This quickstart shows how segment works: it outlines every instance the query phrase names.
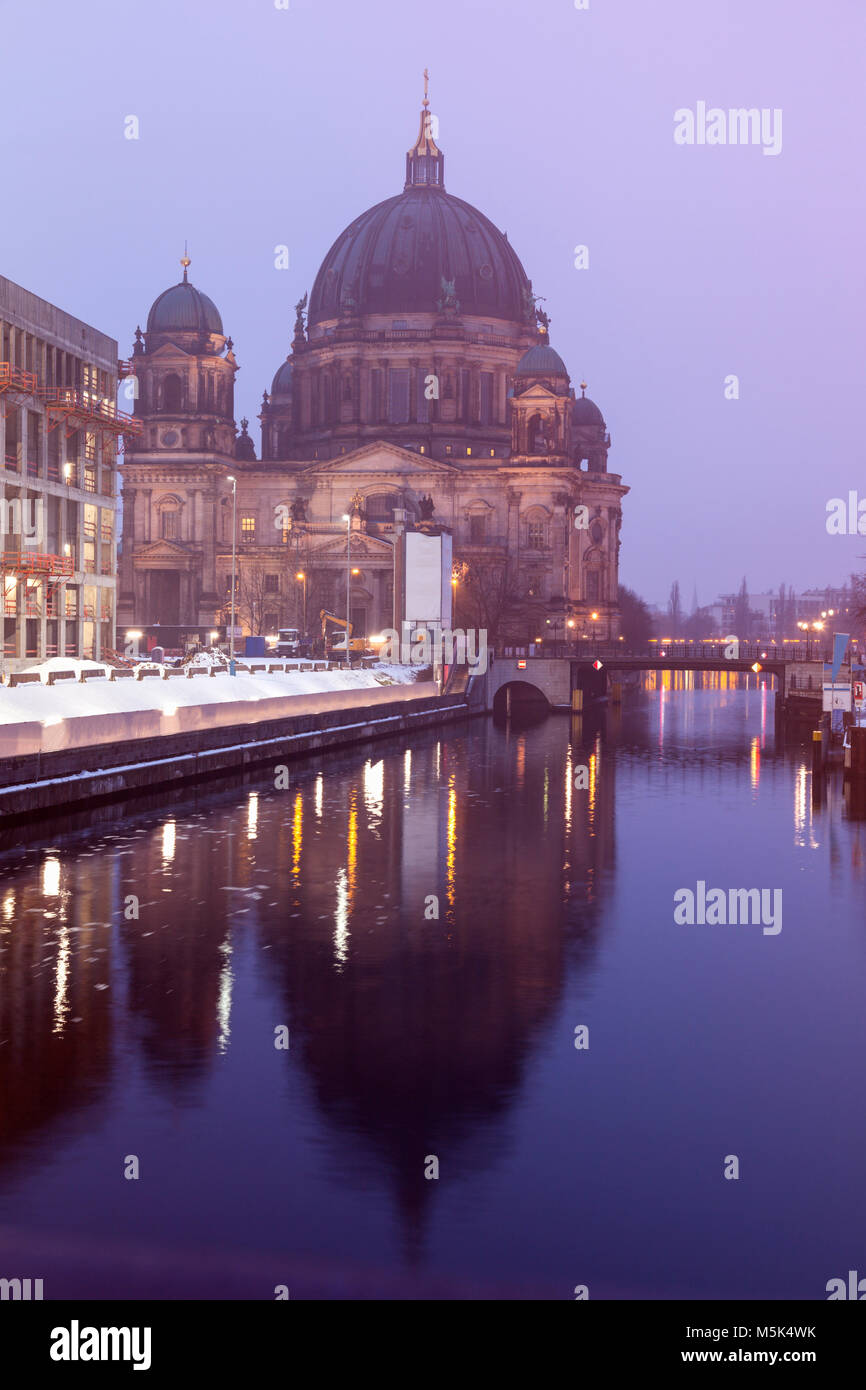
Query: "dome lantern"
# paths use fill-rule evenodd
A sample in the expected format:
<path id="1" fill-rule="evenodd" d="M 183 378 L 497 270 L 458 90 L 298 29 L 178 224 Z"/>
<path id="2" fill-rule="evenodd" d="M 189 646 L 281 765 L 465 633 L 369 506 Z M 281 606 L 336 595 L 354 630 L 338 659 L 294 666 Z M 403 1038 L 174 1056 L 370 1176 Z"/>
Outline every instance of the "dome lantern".
<path id="1" fill-rule="evenodd" d="M 432 124 L 433 119 L 429 110 L 428 88 L 429 74 L 425 67 L 424 74 L 424 97 L 422 105 L 419 134 L 414 146 L 406 154 L 406 179 L 404 191 L 417 187 L 435 188 L 444 191 L 444 154 L 437 146 L 433 137 Z"/>

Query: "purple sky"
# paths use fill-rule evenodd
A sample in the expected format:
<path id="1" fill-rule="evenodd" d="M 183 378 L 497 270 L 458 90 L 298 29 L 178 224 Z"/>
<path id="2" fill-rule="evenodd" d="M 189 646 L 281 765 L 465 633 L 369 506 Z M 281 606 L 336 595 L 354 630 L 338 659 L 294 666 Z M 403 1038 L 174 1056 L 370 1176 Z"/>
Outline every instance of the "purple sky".
<path id="1" fill-rule="evenodd" d="M 796 1 L 592 0 L 584 13 L 570 0 L 430 0 L 291 0 L 288 12 L 262 0 L 152 0 L 134 7 L 96 0 L 29 6 L 3 3 L 2 273 L 117 338 L 124 356 L 155 295 L 178 279 L 184 237 L 190 239 L 191 279 L 217 302 L 239 359 L 237 412 L 255 419 L 263 389 L 288 351 L 295 301 L 311 285 L 321 258 L 342 228 L 366 207 L 402 189 L 405 151 L 417 131 L 422 68 L 428 64 L 449 190 L 475 204 L 508 233 L 551 317 L 551 340 L 604 411 L 614 441 L 610 463 L 630 487 L 622 535 L 622 578 L 652 601 L 664 602 L 676 577 L 689 604 L 695 583 L 702 603 L 748 576 L 751 590 L 842 582 L 866 551 L 866 537 L 826 535 L 826 501 L 866 487 L 862 450 L 863 272 L 866 5 L 854 0 L 823 6 Z M 708 106 L 782 108 L 782 151 L 774 158 L 755 146 L 676 146 L 674 110 Z M 290 247 L 290 270 L 274 270 L 274 246 Z M 590 269 L 574 269 L 573 247 L 589 246 Z M 123 139 L 124 117 L 139 117 L 140 140 Z M 739 375 L 740 400 L 724 399 L 724 378 Z"/>

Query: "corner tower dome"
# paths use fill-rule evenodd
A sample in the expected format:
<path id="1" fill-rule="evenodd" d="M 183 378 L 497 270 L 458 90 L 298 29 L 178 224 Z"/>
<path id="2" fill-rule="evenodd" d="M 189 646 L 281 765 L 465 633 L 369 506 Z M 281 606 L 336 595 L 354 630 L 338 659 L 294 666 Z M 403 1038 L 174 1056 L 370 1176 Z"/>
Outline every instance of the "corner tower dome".
<path id="1" fill-rule="evenodd" d="M 183 266 L 183 278 L 181 282 L 167 289 L 156 298 L 149 311 L 146 330 L 148 334 L 153 333 L 190 332 L 223 335 L 223 327 L 220 314 L 212 300 L 188 281 L 189 258 L 185 255 L 181 262 Z"/>
<path id="2" fill-rule="evenodd" d="M 444 155 L 434 139 L 425 77 L 425 94 L 418 137 L 406 156 L 406 179 L 403 192 L 372 207 L 352 222 L 331 246 L 317 274 L 310 297 L 308 328 L 347 317 L 415 313 L 437 314 L 445 282 L 454 284 L 457 312 L 536 326 L 531 284 L 518 257 L 506 238 L 481 211 L 444 190 Z"/>
<path id="3" fill-rule="evenodd" d="M 586 397 L 587 382 L 581 381 L 581 396 L 574 400 L 572 408 L 572 420 L 575 425 L 580 426 L 605 428 L 605 422 L 602 412 L 595 402 Z"/>

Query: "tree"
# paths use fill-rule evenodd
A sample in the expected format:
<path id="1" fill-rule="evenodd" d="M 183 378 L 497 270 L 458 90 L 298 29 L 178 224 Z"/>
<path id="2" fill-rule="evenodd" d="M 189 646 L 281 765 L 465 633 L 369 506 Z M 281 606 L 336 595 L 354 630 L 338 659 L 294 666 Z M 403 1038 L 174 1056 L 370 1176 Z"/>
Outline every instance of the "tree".
<path id="1" fill-rule="evenodd" d="M 854 618 L 857 629 L 857 635 L 863 638 L 866 634 L 866 574 L 851 574 L 850 579 L 851 601 L 851 612 Z"/>
<path id="2" fill-rule="evenodd" d="M 675 580 L 672 584 L 668 606 L 668 615 L 670 622 L 671 636 L 679 636 L 682 625 L 682 606 L 679 581 Z"/>
<path id="3" fill-rule="evenodd" d="M 265 616 L 275 612 L 279 613 L 281 606 L 280 592 L 268 588 L 268 571 L 262 564 L 241 564 L 238 579 L 238 590 L 236 602 L 236 621 L 244 625 L 254 635 L 263 635 L 265 631 Z"/>
<path id="4" fill-rule="evenodd" d="M 744 576 L 734 604 L 734 621 L 735 635 L 742 640 L 746 640 L 751 634 L 752 621 L 746 577 Z"/>
<path id="5" fill-rule="evenodd" d="M 486 630 L 489 642 L 496 641 L 505 636 L 504 628 L 511 611 L 519 601 L 519 593 L 505 562 L 474 559 L 464 566 L 462 582 L 457 585 L 454 626 L 466 629 Z"/>
<path id="6" fill-rule="evenodd" d="M 796 601 L 793 586 L 786 587 L 782 582 L 779 591 L 779 597 L 776 604 L 776 618 L 774 634 L 777 640 L 781 641 L 787 636 L 792 635 L 796 620 Z"/>
<path id="7" fill-rule="evenodd" d="M 707 607 L 696 607 L 692 614 L 683 622 L 682 633 L 684 637 L 698 641 L 711 637 L 714 631 L 715 620 L 711 609 Z"/>
<path id="8" fill-rule="evenodd" d="M 652 633 L 652 617 L 646 602 L 627 586 L 620 585 L 618 591 L 618 600 L 621 616 L 621 632 L 626 645 L 632 650 L 640 650 L 645 648 Z"/>

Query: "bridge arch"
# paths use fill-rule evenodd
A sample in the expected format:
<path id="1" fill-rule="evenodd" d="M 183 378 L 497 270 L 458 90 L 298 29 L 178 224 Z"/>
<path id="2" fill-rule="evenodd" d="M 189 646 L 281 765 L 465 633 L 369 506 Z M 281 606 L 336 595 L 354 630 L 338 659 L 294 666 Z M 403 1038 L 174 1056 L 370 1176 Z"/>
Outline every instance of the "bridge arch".
<path id="1" fill-rule="evenodd" d="M 551 706 L 548 696 L 540 686 L 524 679 L 512 679 L 504 682 L 497 689 L 493 698 L 493 714 L 510 714 L 518 709 L 527 711 L 548 712 Z"/>

